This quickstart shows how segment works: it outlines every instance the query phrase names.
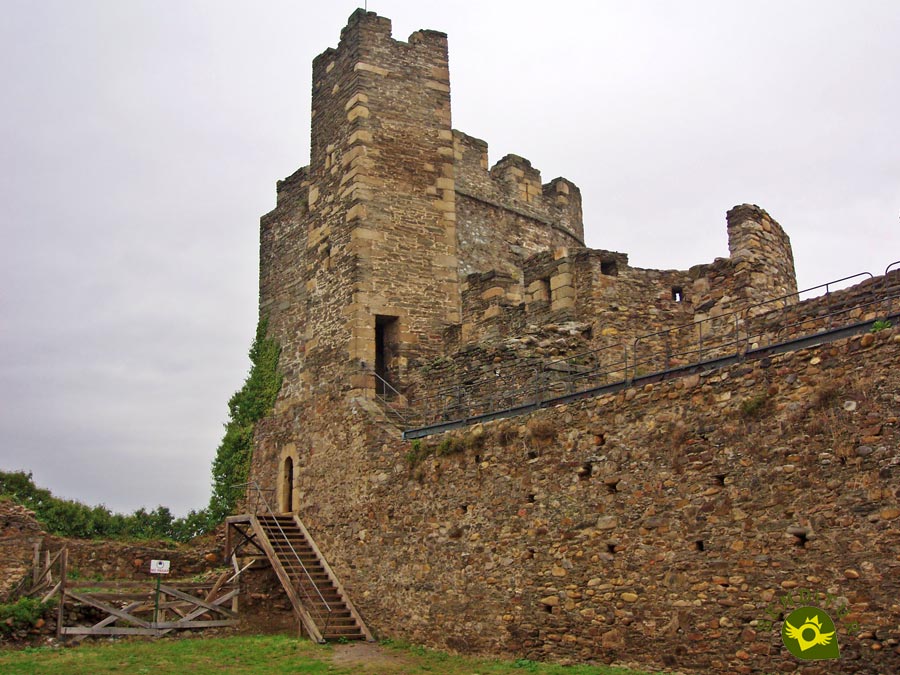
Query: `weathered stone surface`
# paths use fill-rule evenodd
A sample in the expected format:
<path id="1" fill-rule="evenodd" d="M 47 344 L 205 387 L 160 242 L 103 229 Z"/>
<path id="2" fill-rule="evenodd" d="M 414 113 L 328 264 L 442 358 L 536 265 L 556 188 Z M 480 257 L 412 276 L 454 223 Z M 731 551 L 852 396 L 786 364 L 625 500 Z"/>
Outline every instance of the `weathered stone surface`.
<path id="1" fill-rule="evenodd" d="M 824 329 L 827 313 L 872 301 L 888 286 L 879 278 L 819 299 L 797 302 L 790 240 L 778 224 L 760 207 L 742 204 L 727 213 L 729 256 L 685 271 L 633 269 L 623 253 L 584 248 L 580 192 L 563 178 L 545 185 L 531 162 L 511 154 L 489 169 L 486 143 L 451 130 L 445 36 L 424 30 L 404 44 L 391 38 L 389 20 L 357 11 L 335 48 L 314 62 L 314 131 L 311 164 L 279 184 L 277 209 L 262 219 L 259 310 L 282 345 L 285 381 L 274 414 L 258 426 L 251 476 L 275 493 L 278 504 L 299 511 L 375 632 L 436 646 L 568 661 L 636 660 L 647 666 L 718 672 L 781 672 L 796 668 L 779 650 L 777 633 L 760 624 L 783 597 L 807 590 L 839 597 L 871 636 L 842 639 L 840 668 L 871 663 L 872 672 L 897 672 L 900 578 L 896 531 L 898 422 L 897 341 L 890 330 L 798 351 L 751 356 L 729 367 L 639 386 L 427 438 L 414 445 L 401 440 L 398 419 L 442 421 L 565 395 L 581 385 L 595 386 L 691 364 L 702 335 L 703 359 L 726 357 Z M 377 366 L 399 391 L 387 404 L 374 402 L 376 393 L 389 394 L 372 373 Z"/>
<path id="2" fill-rule="evenodd" d="M 615 516 L 602 516 L 597 520 L 596 527 L 600 530 L 611 530 L 616 528 L 618 524 L 618 518 Z"/>

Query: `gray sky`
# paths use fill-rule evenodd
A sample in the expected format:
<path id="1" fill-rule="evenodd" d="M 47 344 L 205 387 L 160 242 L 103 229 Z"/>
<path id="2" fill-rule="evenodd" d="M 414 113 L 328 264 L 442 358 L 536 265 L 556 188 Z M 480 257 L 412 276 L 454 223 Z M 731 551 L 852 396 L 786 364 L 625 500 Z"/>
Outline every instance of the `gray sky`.
<path id="1" fill-rule="evenodd" d="M 356 3 L 285 1 L 2 0 L 0 31 L 0 172 L 0 468 L 32 470 L 36 481 L 63 496 L 124 511 L 163 503 L 179 515 L 208 501 L 211 463 L 227 415 L 226 402 L 245 377 L 256 316 L 258 217 L 274 206 L 274 182 L 308 162 L 311 59 L 336 41 Z M 684 268 L 727 255 L 724 214 L 733 205 L 750 201 L 767 209 L 791 235 L 801 288 L 865 270 L 878 274 L 900 257 L 900 8 L 896 0 L 824 1 L 534 2 L 530 0 L 475 2 L 370 0 L 369 10 L 391 18 L 398 40 L 423 27 L 449 34 L 454 127 L 488 141 L 492 163 L 511 151 L 530 159 L 546 181 L 562 174 L 582 189 L 588 245 L 628 253 L 635 267 Z"/>

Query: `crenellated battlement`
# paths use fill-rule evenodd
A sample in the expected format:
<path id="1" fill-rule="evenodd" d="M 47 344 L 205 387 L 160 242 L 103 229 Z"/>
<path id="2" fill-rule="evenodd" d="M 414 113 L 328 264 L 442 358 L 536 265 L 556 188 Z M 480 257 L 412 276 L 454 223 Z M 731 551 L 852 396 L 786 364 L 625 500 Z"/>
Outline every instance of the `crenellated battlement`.
<path id="1" fill-rule="evenodd" d="M 454 155 L 456 162 L 456 188 L 459 216 L 457 220 L 460 242 L 460 269 L 463 274 L 485 271 L 497 267 L 512 273 L 531 254 L 550 248 L 585 245 L 580 191 L 574 183 L 564 178 L 557 178 L 546 184 L 542 183 L 541 173 L 525 158 L 511 153 L 489 168 L 487 142 L 454 129 Z"/>

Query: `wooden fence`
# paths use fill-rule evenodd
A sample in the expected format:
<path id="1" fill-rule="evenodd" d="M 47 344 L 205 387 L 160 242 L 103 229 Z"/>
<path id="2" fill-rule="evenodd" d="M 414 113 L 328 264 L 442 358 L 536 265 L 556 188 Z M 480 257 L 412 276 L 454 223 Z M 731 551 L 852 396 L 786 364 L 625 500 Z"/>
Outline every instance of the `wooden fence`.
<path id="1" fill-rule="evenodd" d="M 55 552 L 43 551 L 36 544 L 34 558 L 34 570 L 26 593 L 33 597 L 39 597 L 45 602 L 56 597 L 58 604 L 57 632 L 59 636 L 75 636 L 77 640 L 87 636 L 139 635 L 158 637 L 179 630 L 227 627 L 238 625 L 239 576 L 243 570 L 225 571 L 215 581 L 203 582 L 174 581 L 163 583 L 161 578 L 136 581 L 97 581 L 69 578 L 68 573 L 68 552 L 65 547 Z M 91 617 L 90 621 L 66 625 L 75 617 Z"/>

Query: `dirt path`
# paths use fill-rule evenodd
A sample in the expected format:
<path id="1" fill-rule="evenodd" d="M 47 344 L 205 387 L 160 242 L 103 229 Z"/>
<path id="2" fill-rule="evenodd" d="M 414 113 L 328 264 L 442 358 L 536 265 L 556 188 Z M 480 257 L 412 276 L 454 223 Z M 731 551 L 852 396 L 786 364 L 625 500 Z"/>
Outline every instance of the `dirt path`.
<path id="1" fill-rule="evenodd" d="M 375 643 L 357 642 L 355 643 L 334 645 L 332 655 L 332 664 L 339 666 L 353 666 L 362 667 L 358 672 L 381 672 L 386 668 L 390 668 L 389 672 L 397 672 L 404 666 L 412 665 L 409 658 L 405 654 L 384 647 Z"/>

